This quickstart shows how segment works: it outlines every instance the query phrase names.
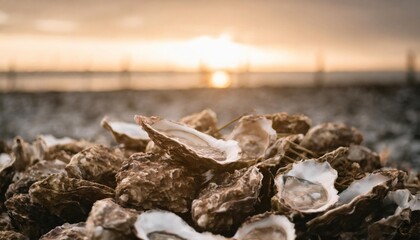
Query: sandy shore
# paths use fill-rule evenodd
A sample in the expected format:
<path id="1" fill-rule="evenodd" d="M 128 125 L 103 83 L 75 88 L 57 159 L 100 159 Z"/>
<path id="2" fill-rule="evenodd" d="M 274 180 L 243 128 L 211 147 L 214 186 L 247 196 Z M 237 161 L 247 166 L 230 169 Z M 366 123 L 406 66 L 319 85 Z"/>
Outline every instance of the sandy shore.
<path id="1" fill-rule="evenodd" d="M 412 167 L 420 170 L 420 88 L 389 87 L 383 88 L 360 88 L 281 88 L 229 89 L 158 90 L 150 91 L 128 91 L 85 93 L 7 93 L 0 94 L 0 138 L 9 141 L 17 134 L 29 140 L 33 139 L 39 134 L 52 134 L 59 137 L 68 136 L 75 138 L 83 138 L 103 142 L 111 142 L 111 138 L 100 126 L 100 120 L 106 115 L 114 119 L 132 121 L 134 114 L 157 115 L 176 120 L 185 115 L 207 108 L 213 109 L 218 114 L 220 126 L 244 112 L 271 113 L 284 111 L 291 113 L 302 113 L 312 118 L 314 124 L 325 122 L 342 122 L 356 127 L 364 133 L 364 144 L 378 152 L 389 151 L 391 160 L 402 167 Z"/>

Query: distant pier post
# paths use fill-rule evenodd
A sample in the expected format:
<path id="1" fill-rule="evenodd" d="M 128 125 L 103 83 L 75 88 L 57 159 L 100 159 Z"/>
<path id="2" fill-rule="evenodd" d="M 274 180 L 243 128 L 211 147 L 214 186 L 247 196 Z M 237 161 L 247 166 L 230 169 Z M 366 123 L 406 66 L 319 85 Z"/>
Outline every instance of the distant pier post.
<path id="1" fill-rule="evenodd" d="M 209 85 L 211 74 L 210 70 L 209 69 L 206 65 L 203 60 L 200 60 L 199 70 L 200 74 L 200 87 L 208 87 Z"/>
<path id="2" fill-rule="evenodd" d="M 17 87 L 17 73 L 15 69 L 15 66 L 13 62 L 10 62 L 9 65 L 7 73 L 7 80 L 8 84 L 7 89 L 10 91 L 15 91 Z"/>
<path id="3" fill-rule="evenodd" d="M 407 51 L 406 62 L 406 80 L 407 84 L 411 86 L 416 84 L 416 67 L 415 69 L 416 61 L 416 56 L 414 51 L 410 50 Z"/>
<path id="4" fill-rule="evenodd" d="M 315 57 L 315 64 L 314 81 L 314 85 L 317 87 L 322 87 L 325 83 L 325 62 L 324 55 L 321 53 L 317 53 Z"/>
<path id="5" fill-rule="evenodd" d="M 129 56 L 121 60 L 120 80 L 120 86 L 121 88 L 126 90 L 131 88 L 131 71 L 130 67 L 131 63 L 131 57 Z"/>

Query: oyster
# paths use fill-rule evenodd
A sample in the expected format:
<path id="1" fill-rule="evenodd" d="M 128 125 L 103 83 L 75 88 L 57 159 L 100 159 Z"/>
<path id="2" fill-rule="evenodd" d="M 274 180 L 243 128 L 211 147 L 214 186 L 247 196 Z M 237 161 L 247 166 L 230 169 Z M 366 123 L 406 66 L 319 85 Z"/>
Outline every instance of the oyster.
<path id="1" fill-rule="evenodd" d="M 56 226 L 62 224 L 63 222 L 61 219 L 53 215 L 46 209 L 42 206 L 32 201 L 28 194 L 18 194 L 9 199 L 5 203 L 6 207 L 13 224 L 19 232 L 24 234 L 32 239 L 36 239 L 40 236 Z"/>
<path id="2" fill-rule="evenodd" d="M 86 234 L 88 238 L 92 240 L 97 239 L 105 239 L 109 240 L 116 239 L 134 239 L 134 234 L 132 230 L 137 219 L 138 214 L 133 210 L 125 209 L 120 206 L 112 201 L 112 199 L 102 199 L 104 200 L 99 200 L 94 204 L 87 220 L 86 221 Z"/>
<path id="3" fill-rule="evenodd" d="M 64 173 L 65 163 L 59 160 L 49 161 L 43 160 L 31 166 L 19 175 L 19 178 L 17 179 L 11 184 L 9 186 L 6 193 L 6 198 L 9 198 L 16 194 L 24 194 L 28 193 L 29 189 L 32 184 L 36 182 L 44 179 L 50 175 L 55 174 Z"/>
<path id="4" fill-rule="evenodd" d="M 311 150 L 321 155 L 328 152 L 334 150 L 339 147 L 347 147 L 353 144 L 359 144 L 362 142 L 363 138 L 362 134 L 356 129 L 352 127 L 349 127 L 344 124 L 329 123 L 326 123 L 315 126 L 308 131 L 301 143 L 304 148 Z"/>
<path id="5" fill-rule="evenodd" d="M 180 123 L 184 124 L 199 131 L 207 134 L 212 136 L 216 138 L 220 138 L 220 134 L 218 130 L 217 123 L 217 117 L 215 112 L 209 109 L 206 109 L 198 113 L 195 113 L 191 115 L 184 117 L 180 120 Z"/>
<path id="6" fill-rule="evenodd" d="M 309 129 L 311 125 L 311 119 L 308 117 L 304 115 L 289 115 L 288 113 L 282 112 L 280 113 L 266 115 L 266 118 L 272 120 L 272 127 L 277 133 L 282 134 L 306 134 Z"/>
<path id="7" fill-rule="evenodd" d="M 262 186 L 263 175 L 259 171 L 257 167 L 251 167 L 248 169 L 237 170 L 232 174 L 225 173 L 225 176 L 219 176 L 214 178 L 217 182 L 210 182 L 207 187 L 201 190 L 199 197 L 192 202 L 191 212 L 193 221 L 202 229 L 213 232 L 220 233 L 224 233 L 230 231 L 246 219 L 251 213 L 255 212 L 255 208 L 258 202 L 260 190 Z"/>
<path id="8" fill-rule="evenodd" d="M 22 234 L 14 231 L 10 231 L 10 230 L 8 231 L 0 231 L 0 239 L 15 240 L 28 240 L 29 238 Z"/>
<path id="9" fill-rule="evenodd" d="M 218 235 L 214 235 L 210 233 L 198 233 L 178 216 L 173 213 L 164 211 L 150 210 L 139 215 L 135 224 L 135 229 L 137 233 L 137 237 L 144 240 L 165 240 L 163 239 L 172 240 L 222 240 L 226 238 Z"/>
<path id="10" fill-rule="evenodd" d="M 337 202 L 338 198 L 337 191 L 334 187 L 334 183 L 337 177 L 337 171 L 332 168 L 328 162 L 323 162 L 321 163 L 313 159 L 310 159 L 302 162 L 294 163 L 291 170 L 277 175 L 274 180 L 277 191 L 276 195 L 272 199 L 273 208 L 278 211 L 285 213 L 291 213 L 295 212 L 300 213 L 313 213 L 325 211 Z"/>
<path id="11" fill-rule="evenodd" d="M 14 161 L 10 155 L 5 153 L 0 153 L 0 201 L 4 201 L 3 197 L 6 190 L 9 185 L 10 184 L 15 173 L 14 165 Z"/>
<path id="12" fill-rule="evenodd" d="M 360 166 L 363 171 L 368 172 L 372 172 L 381 168 L 382 166 L 379 155 L 365 147 L 358 145 L 351 144 L 348 150 L 348 152 L 347 159 L 353 162 L 357 162 Z"/>
<path id="13" fill-rule="evenodd" d="M 185 167 L 176 164 L 170 159 L 156 161 L 157 156 L 152 154 L 136 154 L 131 157 L 129 161 L 125 162 L 117 175 L 117 179 L 116 198 L 119 204 L 126 207 L 132 207 L 136 209 L 147 210 L 157 208 L 168 210 L 178 213 L 183 213 L 188 212 L 192 201 L 196 194 L 197 188 L 200 183 Z"/>
<path id="14" fill-rule="evenodd" d="M 33 144 L 44 160 L 53 160 L 57 159 L 62 161 L 68 163 L 73 155 L 92 145 L 92 143 L 82 140 L 77 140 L 70 138 L 66 137 L 62 138 L 57 138 L 51 135 L 41 135 L 37 137 L 37 139 Z"/>
<path id="15" fill-rule="evenodd" d="M 205 171 L 209 169 L 219 169 L 227 166 L 231 164 L 238 164 L 241 158 L 241 150 L 237 141 L 231 140 L 226 141 L 214 138 L 206 134 L 200 132 L 192 128 L 170 121 L 156 117 L 150 117 L 136 116 L 135 119 L 137 123 L 142 125 L 144 129 L 148 132 L 149 136 L 157 146 L 165 150 L 175 157 L 183 161 L 185 165 L 191 168 L 201 169 Z"/>
<path id="16" fill-rule="evenodd" d="M 276 131 L 270 126 L 272 125 L 271 120 L 267 120 L 264 116 L 250 115 L 241 118 L 229 137 L 229 139 L 235 140 L 238 142 L 243 154 L 245 158 L 255 159 L 263 156 L 268 147 L 276 140 L 277 136 Z"/>
<path id="17" fill-rule="evenodd" d="M 311 220 L 306 224 L 311 231 L 320 234 L 330 236 L 334 236 L 343 231 L 352 231 L 356 230 L 360 231 L 370 222 L 364 222 L 373 219 L 367 216 L 374 214 L 380 206 L 380 203 L 390 189 L 394 188 L 398 183 L 404 174 L 403 172 L 396 170 L 380 170 L 374 172 L 359 180 L 354 181 L 348 188 L 339 194 L 339 199 L 334 208 Z"/>
<path id="18" fill-rule="evenodd" d="M 104 185 L 80 179 L 70 178 L 62 174 L 53 174 L 41 181 L 34 183 L 30 188 L 29 193 L 34 202 L 42 205 L 56 215 L 72 223 L 85 220 L 93 204 L 97 200 L 112 197 L 114 197 L 114 190 Z"/>
<path id="19" fill-rule="evenodd" d="M 0 212 L 0 231 L 12 230 L 14 229 L 12 225 L 11 220 L 7 212 Z"/>
<path id="20" fill-rule="evenodd" d="M 14 140 L 14 143 L 12 147 L 14 162 L 14 166 L 17 171 L 23 171 L 29 166 L 37 159 L 40 159 L 36 156 L 34 148 L 30 144 L 26 142 L 20 137 L 16 137 Z"/>
<path id="21" fill-rule="evenodd" d="M 285 216 L 279 215 L 275 215 L 271 213 L 267 213 L 254 216 L 250 219 L 241 225 L 241 226 L 237 231 L 233 238 L 239 240 L 292 240 L 296 237 L 295 233 L 294 224 L 288 220 Z"/>
<path id="22" fill-rule="evenodd" d="M 84 221 L 79 223 L 73 224 L 66 223 L 53 229 L 40 237 L 40 240 L 54 240 L 58 239 L 63 240 L 86 240 L 86 234 L 85 225 Z"/>
<path id="23" fill-rule="evenodd" d="M 115 140 L 118 144 L 122 144 L 124 148 L 140 151 L 144 151 L 147 145 L 150 140 L 147 133 L 141 127 L 136 124 L 129 123 L 116 121 L 109 121 L 106 117 L 101 120 L 101 126 L 110 132 L 113 136 Z"/>
<path id="24" fill-rule="evenodd" d="M 121 166 L 123 162 L 123 157 L 121 153 L 110 149 L 100 145 L 96 145 L 86 149 L 78 153 L 72 157 L 70 162 L 65 168 L 69 177 L 87 180 L 105 185 L 114 188 L 116 185 L 115 175 Z"/>

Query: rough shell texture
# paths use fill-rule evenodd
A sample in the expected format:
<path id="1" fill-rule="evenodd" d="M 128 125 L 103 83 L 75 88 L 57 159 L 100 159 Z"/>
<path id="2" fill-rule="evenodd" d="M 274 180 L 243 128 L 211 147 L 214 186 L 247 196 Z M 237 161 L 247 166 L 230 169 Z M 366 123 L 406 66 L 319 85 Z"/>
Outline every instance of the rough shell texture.
<path id="1" fill-rule="evenodd" d="M 309 129 L 311 125 L 311 119 L 308 117 L 304 115 L 290 115 L 284 112 L 280 112 L 282 113 L 270 114 L 272 115 L 266 115 L 267 118 L 272 120 L 272 126 L 274 130 L 276 130 L 277 133 L 282 134 L 306 134 Z"/>
<path id="2" fill-rule="evenodd" d="M 215 235 L 206 232 L 202 233 L 198 233 L 178 216 L 174 213 L 163 211 L 152 210 L 143 213 L 139 215 L 135 224 L 135 228 L 137 233 L 137 237 L 144 240 L 212 240 L 224 240 L 227 239 L 219 235 Z"/>
<path id="3" fill-rule="evenodd" d="M 386 195 L 388 191 L 393 189 L 397 185 L 399 180 L 404 173 L 397 170 L 380 170 L 370 174 L 362 179 L 354 181 L 347 189 L 340 194 L 336 207 L 313 219 L 307 223 L 308 227 L 313 233 L 317 233 L 321 235 L 334 236 L 341 232 L 361 231 L 366 230 L 366 228 L 372 219 L 372 217 L 379 208 L 382 200 Z"/>
<path id="4" fill-rule="evenodd" d="M 5 153 L 0 153 L 0 201 L 3 201 L 4 194 L 9 185 L 10 184 L 15 173 L 14 165 L 14 161 L 10 155 Z"/>
<path id="5" fill-rule="evenodd" d="M 191 203 L 195 196 L 197 185 L 200 183 L 188 172 L 186 168 L 181 165 L 174 164 L 172 159 L 168 159 L 160 161 L 156 161 L 156 155 L 150 154 L 146 155 L 134 155 L 129 161 L 125 162 L 117 175 L 117 179 L 116 198 L 119 204 L 123 206 L 130 207 L 140 210 L 145 210 L 157 208 L 168 210 L 179 213 L 184 213 L 188 211 Z"/>
<path id="6" fill-rule="evenodd" d="M 234 239 L 241 240 L 248 240 L 259 239 L 264 240 L 268 239 L 273 240 L 275 239 L 280 240 L 294 240 L 296 236 L 295 231 L 294 224 L 288 220 L 285 216 L 279 215 L 275 215 L 269 212 L 262 214 L 256 215 L 252 217 L 244 223 L 243 223 L 234 236 Z"/>
<path id="7" fill-rule="evenodd" d="M 218 132 L 217 121 L 217 117 L 215 112 L 209 109 L 206 109 L 202 111 L 185 117 L 183 117 L 180 121 L 180 123 L 184 124 L 199 131 L 207 134 L 217 138 L 220 138 L 221 134 Z"/>
<path id="8" fill-rule="evenodd" d="M 9 216 L 7 213 L 8 212 L 3 212 L 1 213 L 0 214 L 0 231 L 13 230 L 13 228 L 10 217 Z"/>
<path id="9" fill-rule="evenodd" d="M 334 187 L 334 183 L 337 177 L 337 171 L 332 168 L 328 162 L 319 162 L 314 159 L 311 159 L 293 164 L 291 170 L 281 174 L 278 174 L 275 178 L 275 183 L 277 192 L 272 200 L 273 208 L 278 211 L 288 214 L 295 212 L 300 213 L 313 213 L 325 211 L 337 202 L 338 198 L 337 191 Z"/>
<path id="10" fill-rule="evenodd" d="M 267 120 L 264 116 L 253 115 L 249 115 L 241 118 L 230 135 L 229 138 L 237 141 L 242 151 L 243 157 L 248 158 L 257 158 L 262 157 L 269 146 L 276 140 L 277 136 L 276 131 L 270 126 L 272 125 L 271 120 Z"/>
<path id="11" fill-rule="evenodd" d="M 28 194 L 20 194 L 14 196 L 6 201 L 5 204 L 7 208 L 8 213 L 12 220 L 13 225 L 15 226 L 17 230 L 32 239 L 36 239 L 43 234 L 47 232 L 54 227 L 63 223 L 63 221 L 57 217 L 53 215 L 46 209 L 42 206 L 32 201 Z"/>
<path id="12" fill-rule="evenodd" d="M 150 117 L 150 118 L 139 116 L 134 117 L 138 123 L 142 125 L 156 145 L 168 152 L 173 156 L 182 161 L 187 167 L 205 171 L 212 169 L 226 168 L 227 165 L 236 165 L 240 163 L 241 155 L 241 150 L 237 141 L 230 140 L 226 141 L 214 138 L 209 135 L 200 132 L 194 129 L 178 123 L 155 117 Z"/>
<path id="13" fill-rule="evenodd" d="M 76 178 L 82 179 L 102 184 L 114 188 L 116 185 L 115 175 L 121 166 L 123 162 L 123 157 L 121 152 L 117 152 L 111 149 L 98 145 L 86 149 L 73 156 L 70 162 L 66 167 L 67 174 L 71 177 Z"/>
<path id="14" fill-rule="evenodd" d="M 353 144 L 360 144 L 363 139 L 362 134 L 356 129 L 352 127 L 349 127 L 344 124 L 329 123 L 325 123 L 312 127 L 305 136 L 301 143 L 302 146 L 319 154 L 323 154 L 334 150 L 339 147 L 347 147 Z"/>
<path id="15" fill-rule="evenodd" d="M 294 153 L 292 152 L 297 150 L 295 148 L 299 145 L 303 138 L 303 134 L 298 134 L 296 135 L 291 135 L 283 137 L 278 138 L 267 150 L 265 153 L 265 159 L 270 158 L 277 156 L 281 159 L 282 157 L 283 159 L 286 155 L 289 157 L 293 159 L 298 156 Z"/>
<path id="16" fill-rule="evenodd" d="M 14 138 L 14 143 L 12 147 L 13 155 L 15 161 L 14 162 L 14 166 L 17 171 L 23 171 L 29 166 L 37 159 L 39 159 L 39 158 L 35 152 L 34 148 L 29 143 L 25 142 L 22 138 L 18 137 Z"/>
<path id="17" fill-rule="evenodd" d="M 348 151 L 347 159 L 353 162 L 357 162 L 360 166 L 363 171 L 368 172 L 372 172 L 381 168 L 382 166 L 380 159 L 379 154 L 376 153 L 363 146 L 351 144 Z"/>
<path id="18" fill-rule="evenodd" d="M 132 123 L 121 122 L 115 121 L 110 121 L 105 117 L 101 122 L 101 126 L 107 130 L 112 134 L 114 138 L 117 143 L 122 145 L 124 148 L 131 149 L 139 151 L 144 151 L 150 139 L 145 131 L 141 127 L 136 124 Z"/>
<path id="19" fill-rule="evenodd" d="M 57 160 L 51 161 L 47 161 L 43 160 L 31 166 L 19 175 L 19 178 L 15 180 L 12 184 L 10 184 L 6 193 L 6 197 L 9 198 L 16 194 L 23 194 L 28 193 L 29 189 L 32 184 L 36 182 L 44 179 L 52 174 L 58 174 L 66 172 L 64 169 L 66 165 L 61 161 Z"/>
<path id="20" fill-rule="evenodd" d="M 128 239 L 134 238 L 133 227 L 138 215 L 134 210 L 125 209 L 118 205 L 119 204 L 114 203 L 112 199 L 104 199 L 96 202 L 93 206 L 88 218 L 86 222 L 86 234 L 89 239 L 94 240 L 105 239 L 109 240 Z"/>
<path id="21" fill-rule="evenodd" d="M 202 229 L 217 233 L 233 231 L 232 230 L 248 216 L 255 211 L 255 207 L 257 203 L 262 183 L 263 176 L 256 167 L 251 167 L 247 170 L 236 171 L 232 174 L 225 174 L 225 176 L 216 176 L 217 182 L 210 182 L 207 187 L 201 190 L 199 197 L 193 201 L 191 211 L 194 222 Z"/>
<path id="22" fill-rule="evenodd" d="M 62 174 L 54 174 L 41 181 L 34 183 L 30 188 L 29 193 L 33 201 L 42 205 L 56 215 L 72 223 L 79 222 L 85 220 L 93 204 L 97 200 L 112 197 L 115 195 L 114 190 L 104 185 L 80 179 L 70 178 Z"/>
<path id="23" fill-rule="evenodd" d="M 84 221 L 79 223 L 73 224 L 66 223 L 53 229 L 47 233 L 42 236 L 41 236 L 40 240 L 58 240 L 56 239 L 63 240 L 86 240 L 86 234 L 85 225 Z"/>
<path id="24" fill-rule="evenodd" d="M 22 234 L 14 231 L 0 231 L 0 239 L 9 240 L 28 240 L 29 238 Z"/>

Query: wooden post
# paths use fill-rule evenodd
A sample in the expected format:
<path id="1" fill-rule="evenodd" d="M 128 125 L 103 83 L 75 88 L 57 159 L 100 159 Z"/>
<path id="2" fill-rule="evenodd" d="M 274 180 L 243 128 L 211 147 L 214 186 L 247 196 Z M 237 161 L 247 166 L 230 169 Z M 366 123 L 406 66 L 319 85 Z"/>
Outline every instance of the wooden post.
<path id="1" fill-rule="evenodd" d="M 120 80 L 120 85 L 121 89 L 127 90 L 130 89 L 131 85 L 131 72 L 130 68 L 131 62 L 131 58 L 129 55 L 121 60 Z"/>
<path id="2" fill-rule="evenodd" d="M 17 85 L 17 73 L 15 69 L 15 65 L 13 61 L 10 61 L 9 64 L 7 74 L 7 78 L 8 84 L 7 89 L 10 91 L 16 91 Z"/>
<path id="3" fill-rule="evenodd" d="M 318 52 L 315 56 L 315 66 L 316 66 L 314 74 L 314 83 L 315 87 L 321 87 L 324 85 L 325 81 L 325 62 L 323 54 L 320 52 Z"/>
<path id="4" fill-rule="evenodd" d="M 414 51 L 410 50 L 407 51 L 406 60 L 406 79 L 407 85 L 411 85 L 409 86 L 415 85 L 416 81 L 416 76 L 415 61 L 416 56 Z"/>

